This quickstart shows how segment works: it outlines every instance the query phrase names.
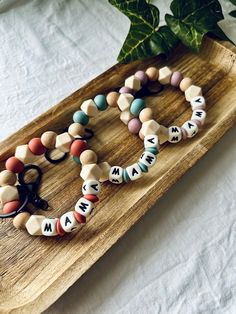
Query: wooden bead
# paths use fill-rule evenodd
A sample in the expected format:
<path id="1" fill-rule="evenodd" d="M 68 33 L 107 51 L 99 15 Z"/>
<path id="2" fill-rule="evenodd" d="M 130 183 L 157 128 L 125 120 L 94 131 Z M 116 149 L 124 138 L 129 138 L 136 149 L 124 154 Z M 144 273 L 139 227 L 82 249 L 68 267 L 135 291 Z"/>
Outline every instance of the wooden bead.
<path id="1" fill-rule="evenodd" d="M 17 179 L 17 177 L 15 173 L 11 171 L 7 170 L 2 170 L 4 171 L 0 172 L 0 186 L 12 185 L 12 186 L 16 183 Z"/>
<path id="2" fill-rule="evenodd" d="M 169 129 L 168 137 L 168 141 L 172 143 L 177 143 L 182 139 L 182 135 L 181 128 L 177 126 L 170 126 Z"/>
<path id="3" fill-rule="evenodd" d="M 205 109 L 206 107 L 206 102 L 204 97 L 202 96 L 195 96 L 197 97 L 193 97 L 190 102 L 192 109 L 193 110 L 201 109 Z"/>
<path id="4" fill-rule="evenodd" d="M 132 90 L 137 91 L 141 89 L 141 82 L 139 78 L 134 76 L 133 74 L 132 76 L 128 77 L 125 81 L 125 86 L 132 89 Z"/>
<path id="5" fill-rule="evenodd" d="M 23 171 L 24 169 L 24 163 L 22 161 L 15 157 L 11 157 L 9 158 L 8 158 L 5 164 L 6 170 L 16 173 L 19 173 Z"/>
<path id="6" fill-rule="evenodd" d="M 144 142 L 144 147 L 147 148 L 155 148 L 159 149 L 159 137 L 156 135 L 147 135 L 146 137 L 145 135 Z"/>
<path id="7" fill-rule="evenodd" d="M 101 162 L 103 163 L 99 163 L 98 165 L 101 170 L 101 175 L 99 180 L 100 182 L 104 182 L 108 180 L 109 180 L 109 175 L 111 167 L 109 163 L 107 162 Z"/>
<path id="8" fill-rule="evenodd" d="M 92 150 L 87 149 L 83 151 L 80 156 L 80 161 L 82 165 L 90 164 L 94 164 L 97 163 L 97 154 Z"/>
<path id="9" fill-rule="evenodd" d="M 87 99 L 89 100 L 84 101 L 81 106 L 80 109 L 81 107 L 81 109 L 87 116 L 92 117 L 96 116 L 99 112 L 98 108 L 95 103 L 92 99 Z"/>
<path id="10" fill-rule="evenodd" d="M 171 79 L 172 73 L 172 72 L 169 67 L 166 66 L 160 69 L 159 70 L 159 79 L 158 77 L 159 82 L 163 85 L 169 84 Z"/>
<path id="11" fill-rule="evenodd" d="M 35 155 L 41 155 L 45 153 L 46 151 L 46 149 L 42 143 L 40 138 L 34 138 L 33 140 L 32 138 L 28 144 L 28 146 L 31 152 Z"/>
<path id="12" fill-rule="evenodd" d="M 100 192 L 101 186 L 100 182 L 96 180 L 85 180 L 82 186 L 82 191 L 83 195 L 89 194 L 93 194 L 96 195 Z"/>
<path id="13" fill-rule="evenodd" d="M 149 67 L 146 71 L 146 73 L 150 81 L 154 81 L 158 80 L 159 72 L 157 68 L 153 67 Z"/>
<path id="14" fill-rule="evenodd" d="M 190 102 L 194 97 L 197 97 L 202 95 L 202 91 L 201 87 L 195 86 L 196 85 L 192 85 L 186 90 L 185 91 L 185 96 L 186 100 Z"/>
<path id="15" fill-rule="evenodd" d="M 109 174 L 109 181 L 116 184 L 121 184 L 123 181 L 123 168 L 118 166 L 114 166 L 112 167 L 111 168 Z"/>
<path id="16" fill-rule="evenodd" d="M 126 170 L 131 181 L 137 180 L 138 179 L 142 176 L 142 172 L 140 167 L 139 167 L 138 163 L 136 163 L 132 164 L 133 165 L 127 167 Z"/>
<path id="17" fill-rule="evenodd" d="M 158 124 L 155 120 L 147 120 L 149 121 L 145 121 L 142 125 L 141 132 L 144 136 L 148 135 L 152 135 L 157 134 L 160 128 L 159 122 Z"/>
<path id="18" fill-rule="evenodd" d="M 198 131 L 198 127 L 196 123 L 192 121 L 188 120 L 190 121 L 186 121 L 182 126 L 182 128 L 186 131 L 187 135 L 188 138 L 192 138 Z"/>
<path id="19" fill-rule="evenodd" d="M 44 147 L 46 147 L 48 149 L 54 149 L 55 147 L 57 134 L 55 132 L 51 131 L 46 131 L 48 132 L 44 132 L 41 137 L 41 141 Z"/>
<path id="20" fill-rule="evenodd" d="M 129 121 L 133 118 L 133 116 L 130 112 L 129 110 L 125 110 L 127 111 L 122 111 L 120 114 L 120 119 L 123 123 L 127 125 Z"/>
<path id="21" fill-rule="evenodd" d="M 86 141 L 77 139 L 78 140 L 74 140 L 70 147 L 70 152 L 72 156 L 80 157 L 81 153 L 85 150 L 87 149 L 87 143 Z M 81 159 L 80 160 L 81 162 Z"/>
<path id="22" fill-rule="evenodd" d="M 7 202 L 3 207 L 3 213 L 7 214 L 15 211 L 20 208 L 21 204 L 22 203 L 18 200 L 14 200 L 14 201 Z"/>
<path id="23" fill-rule="evenodd" d="M 94 207 L 94 206 L 93 202 L 90 201 L 83 197 L 81 198 L 77 201 L 77 202 L 75 206 L 75 211 L 82 215 L 86 217 L 91 213 Z"/>
<path id="24" fill-rule="evenodd" d="M 54 236 L 58 235 L 57 228 L 57 219 L 55 218 L 46 218 L 42 221 L 41 225 L 41 229 L 42 235 L 47 236 Z"/>
<path id="25" fill-rule="evenodd" d="M 120 94 L 120 95 L 117 102 L 118 106 L 121 111 L 125 111 L 129 110 L 129 109 L 134 98 L 134 96 L 130 94 L 126 93 L 122 93 L 124 94 Z"/>
<path id="26" fill-rule="evenodd" d="M 93 163 L 95 164 L 87 164 L 83 165 L 82 169 L 80 173 L 81 178 L 84 180 L 92 179 L 97 180 L 99 180 L 101 176 L 102 172 L 100 168 L 97 164 Z"/>
<path id="27" fill-rule="evenodd" d="M 28 146 L 29 145 L 19 145 L 21 146 L 17 146 L 15 152 L 15 157 L 20 160 L 25 164 L 32 163 L 36 160 L 36 156 L 32 153 Z"/>
<path id="28" fill-rule="evenodd" d="M 153 112 L 151 108 L 145 108 L 142 110 L 141 111 L 139 115 L 139 118 L 142 123 L 146 121 L 151 120 L 153 117 Z"/>
<path id="29" fill-rule="evenodd" d="M 19 200 L 19 194 L 17 188 L 13 186 L 4 186 L 0 188 L 0 200 L 3 205 L 6 203 L 17 200 Z"/>
<path id="30" fill-rule="evenodd" d="M 79 123 L 73 123 L 69 126 L 68 131 L 68 132 L 71 136 L 75 138 L 80 137 L 82 137 L 85 133 L 85 129 L 83 125 Z"/>
<path id="31" fill-rule="evenodd" d="M 42 235 L 42 231 L 41 227 L 42 223 L 45 218 L 45 216 L 39 215 L 31 215 L 27 222 L 26 222 L 25 226 L 27 230 L 30 235 L 34 235 L 37 236 Z"/>
<path id="32" fill-rule="evenodd" d="M 179 87 L 182 92 L 185 92 L 192 84 L 192 79 L 187 77 L 185 77 L 185 79 L 184 77 L 180 83 Z"/>
<path id="33" fill-rule="evenodd" d="M 57 135 L 56 140 L 56 148 L 63 152 L 65 152 L 65 153 L 70 151 L 70 147 L 72 143 L 73 140 L 69 133 L 65 132 L 59 135 Z"/>
<path id="34" fill-rule="evenodd" d="M 114 107 L 118 106 L 117 105 L 117 102 L 119 97 L 119 93 L 115 92 L 111 92 L 107 94 L 106 99 L 107 102 L 109 106 Z"/>
<path id="35" fill-rule="evenodd" d="M 14 217 L 13 222 L 13 226 L 17 229 L 26 229 L 26 226 L 25 226 L 31 215 L 29 214 L 31 213 L 26 212 L 22 212 L 20 213 L 16 216 Z"/>
<path id="36" fill-rule="evenodd" d="M 141 162 L 149 168 L 153 166 L 154 165 L 156 161 L 156 157 L 153 153 L 146 151 L 144 151 L 139 160 L 139 162 Z"/>

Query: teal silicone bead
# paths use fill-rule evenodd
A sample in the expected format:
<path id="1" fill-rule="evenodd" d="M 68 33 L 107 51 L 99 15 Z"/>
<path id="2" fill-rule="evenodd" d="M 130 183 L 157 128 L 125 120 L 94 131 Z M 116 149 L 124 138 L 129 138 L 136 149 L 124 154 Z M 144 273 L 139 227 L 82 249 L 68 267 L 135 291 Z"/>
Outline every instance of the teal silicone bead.
<path id="1" fill-rule="evenodd" d="M 148 147 L 150 148 L 146 148 L 145 150 L 154 154 L 155 155 L 157 155 L 159 152 L 157 148 L 153 147 Z"/>
<path id="2" fill-rule="evenodd" d="M 130 179 L 126 169 L 123 169 L 123 175 L 122 173 L 123 179 L 126 183 L 127 182 L 131 180 Z"/>
<path id="3" fill-rule="evenodd" d="M 133 101 L 131 104 L 130 111 L 133 116 L 138 117 L 141 110 L 145 108 L 145 103 L 143 99 L 139 98 L 138 98 L 134 100 Z"/>
<path id="4" fill-rule="evenodd" d="M 81 162 L 79 157 L 75 156 L 72 157 L 75 162 L 80 165 L 81 165 Z"/>
<path id="5" fill-rule="evenodd" d="M 108 105 L 106 101 L 106 97 L 103 95 L 97 95 L 94 99 L 94 101 L 97 107 L 100 111 L 103 111 L 107 109 Z"/>
<path id="6" fill-rule="evenodd" d="M 141 171 L 147 173 L 148 171 L 148 167 L 144 164 L 142 162 L 138 162 L 139 168 L 140 166 Z"/>
<path id="7" fill-rule="evenodd" d="M 89 118 L 83 111 L 79 110 L 80 111 L 76 111 L 73 116 L 73 120 L 75 123 L 79 123 L 83 125 L 84 125 L 88 124 L 89 120 Z"/>

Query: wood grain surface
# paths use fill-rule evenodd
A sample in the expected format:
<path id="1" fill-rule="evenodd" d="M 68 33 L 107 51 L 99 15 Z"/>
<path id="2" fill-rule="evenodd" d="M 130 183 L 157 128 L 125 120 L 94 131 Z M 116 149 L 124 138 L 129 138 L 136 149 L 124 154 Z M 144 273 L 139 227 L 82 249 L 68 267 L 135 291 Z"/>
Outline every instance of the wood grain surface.
<path id="1" fill-rule="evenodd" d="M 202 86 L 207 102 L 207 117 L 205 127 L 194 139 L 185 141 L 178 145 L 164 144 L 158 157 L 158 161 L 152 170 L 138 181 L 117 186 L 106 183 L 102 184 L 100 200 L 87 224 L 76 233 L 70 234 L 63 238 L 30 237 L 27 233 L 15 230 L 11 220 L 1 220 L 0 225 L 0 313 L 40 313 L 55 301 L 115 243 L 170 187 L 212 147 L 236 121 L 236 48 L 229 44 L 221 43 L 206 38 L 202 52 L 198 55 L 194 55 L 181 46 L 168 62 L 160 57 L 125 65 L 116 65 L 67 98 L 0 144 L 0 168 L 4 168 L 4 160 L 12 154 L 16 146 L 28 142 L 32 137 L 41 135 L 46 130 L 62 131 L 72 121 L 72 114 L 85 99 L 93 97 L 99 93 L 104 93 L 122 86 L 124 79 L 138 69 L 146 69 L 150 64 L 159 67 L 168 64 L 171 68 L 180 70 L 187 76 L 191 77 L 197 85 Z M 119 119 L 118 108 L 111 108 L 91 121 L 91 126 L 95 132 L 95 136 L 89 143 L 98 154 L 100 161 L 107 161 L 111 164 L 125 166 L 137 160 L 143 149 L 143 143 L 136 137 L 130 134 L 125 126 Z M 38 161 L 44 172 L 42 187 L 40 193 L 50 203 L 51 211 L 46 213 L 47 217 L 58 216 L 67 211 L 72 210 L 76 201 L 81 195 L 80 167 L 69 159 L 55 167 L 42 159 Z M 153 108 L 156 120 L 167 126 L 173 123 L 179 125 L 191 116 L 191 109 L 184 99 L 183 94 L 172 87 L 166 87 L 159 95 L 146 97 L 147 104 Z"/>

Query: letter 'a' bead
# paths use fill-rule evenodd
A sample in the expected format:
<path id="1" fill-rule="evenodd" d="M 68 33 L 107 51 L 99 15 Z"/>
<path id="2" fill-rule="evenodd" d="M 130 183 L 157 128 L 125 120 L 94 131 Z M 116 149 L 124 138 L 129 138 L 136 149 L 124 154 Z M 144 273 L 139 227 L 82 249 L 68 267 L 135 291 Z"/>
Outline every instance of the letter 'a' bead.
<path id="1" fill-rule="evenodd" d="M 187 121 L 182 125 L 182 128 L 186 131 L 187 135 L 188 138 L 192 138 L 198 131 L 198 127 L 196 123 L 193 121 L 189 121 L 191 120 Z"/>
<path id="2" fill-rule="evenodd" d="M 192 98 L 190 103 L 192 108 L 192 110 L 201 109 L 205 109 L 206 105 L 206 102 L 204 97 L 202 96 L 197 96 Z"/>
<path id="3" fill-rule="evenodd" d="M 144 151 L 139 160 L 139 162 L 143 163 L 145 165 L 149 168 L 153 166 L 154 165 L 156 161 L 156 157 L 153 153 L 145 151 Z"/>
<path id="4" fill-rule="evenodd" d="M 144 147 L 147 148 L 155 148 L 159 149 L 159 139 L 157 135 L 146 135 L 144 139 Z"/>
<path id="5" fill-rule="evenodd" d="M 206 112 L 205 111 L 201 109 L 196 109 L 198 110 L 194 110 L 192 114 L 191 120 L 195 120 L 200 121 L 201 125 L 203 125 L 205 121 L 206 116 Z"/>
<path id="6" fill-rule="evenodd" d="M 177 126 L 170 126 L 169 129 L 169 134 L 168 134 L 169 136 L 168 141 L 172 143 L 177 143 L 182 139 L 182 135 L 181 128 Z"/>
<path id="7" fill-rule="evenodd" d="M 45 216 L 39 215 L 31 215 L 27 222 L 25 226 L 27 230 L 30 235 L 42 235 L 42 231 L 41 227 L 42 223 L 45 218 Z"/>
<path id="8" fill-rule="evenodd" d="M 84 181 L 84 182 L 82 186 L 82 191 L 83 195 L 90 194 L 96 195 L 100 192 L 101 186 L 100 182 L 96 180 L 88 180 Z"/>
<path id="9" fill-rule="evenodd" d="M 75 218 L 73 211 L 70 211 L 64 214 L 60 217 L 60 223 L 63 230 L 68 233 L 73 231 L 74 230 L 78 228 L 79 224 Z"/>
<path id="10" fill-rule="evenodd" d="M 75 211 L 80 214 L 86 217 L 91 213 L 94 207 L 94 206 L 93 202 L 90 201 L 85 198 L 81 197 L 83 198 L 80 198 L 77 202 L 75 206 Z"/>
<path id="11" fill-rule="evenodd" d="M 123 168 L 118 166 L 114 166 L 112 167 L 111 167 L 109 175 L 109 181 L 116 184 L 121 184 L 123 181 Z"/>
<path id="12" fill-rule="evenodd" d="M 142 175 L 142 171 L 138 164 L 139 163 L 134 163 L 136 164 L 132 164 L 132 165 L 127 167 L 126 170 L 131 181 L 133 181 L 139 179 Z"/>
<path id="13" fill-rule="evenodd" d="M 41 228 L 42 235 L 49 236 L 56 236 L 58 234 L 57 231 L 56 224 L 57 226 L 57 219 L 53 218 L 49 219 L 51 218 L 46 218 L 42 221 Z"/>

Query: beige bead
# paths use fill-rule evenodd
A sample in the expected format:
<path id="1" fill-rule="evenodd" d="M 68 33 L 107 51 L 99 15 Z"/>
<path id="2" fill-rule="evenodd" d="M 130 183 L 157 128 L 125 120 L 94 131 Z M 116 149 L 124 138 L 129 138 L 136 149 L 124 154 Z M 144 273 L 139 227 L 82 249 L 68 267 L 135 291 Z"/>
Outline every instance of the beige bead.
<path id="1" fill-rule="evenodd" d="M 101 169 L 100 168 L 97 164 L 93 163 L 95 164 L 87 164 L 82 167 L 82 171 L 81 169 L 80 175 L 83 180 L 99 180 L 102 173 Z"/>
<path id="2" fill-rule="evenodd" d="M 85 131 L 84 126 L 79 123 L 73 123 L 69 126 L 68 131 L 68 132 L 72 137 L 77 138 L 82 137 L 85 133 Z"/>
<path id="3" fill-rule="evenodd" d="M 142 123 L 146 121 L 151 120 L 153 116 L 153 113 L 151 108 L 145 108 L 142 110 L 141 111 L 139 115 L 139 118 Z"/>
<path id="4" fill-rule="evenodd" d="M 27 212 L 22 212 L 20 213 L 16 216 L 15 216 L 13 220 L 13 224 L 16 229 L 26 229 L 26 226 L 25 226 L 30 217 L 30 214 Z"/>
<path id="5" fill-rule="evenodd" d="M 125 111 L 129 110 L 131 104 L 134 99 L 134 96 L 128 93 L 122 93 L 124 94 L 120 94 L 120 95 L 117 102 L 118 103 L 118 107 L 119 107 L 121 111 Z"/>
<path id="6" fill-rule="evenodd" d="M 169 129 L 162 125 L 160 125 L 160 130 L 159 135 L 158 133 L 159 139 L 160 145 L 161 145 L 168 141 L 169 137 Z"/>
<path id="7" fill-rule="evenodd" d="M 111 167 L 109 163 L 107 162 L 103 162 L 97 165 L 100 167 L 100 168 L 102 172 L 99 180 L 100 182 L 104 182 L 108 180 L 109 180 L 109 175 Z"/>
<path id="8" fill-rule="evenodd" d="M 15 184 L 17 180 L 17 178 L 16 174 L 11 171 L 7 170 L 2 170 L 4 171 L 0 172 L 0 186 L 2 186 L 11 185 L 11 186 Z"/>
<path id="9" fill-rule="evenodd" d="M 92 150 L 86 149 L 88 150 L 83 151 L 80 156 L 80 161 L 82 165 L 91 164 L 92 164 L 96 163 L 98 158 L 97 159 L 97 154 Z"/>
<path id="10" fill-rule="evenodd" d="M 106 99 L 107 102 L 109 106 L 114 107 L 118 106 L 117 105 L 117 102 L 119 97 L 119 93 L 115 92 L 111 92 L 107 94 Z"/>
<path id="11" fill-rule="evenodd" d="M 27 230 L 30 235 L 36 235 L 34 236 L 42 235 L 42 232 L 41 227 L 42 223 L 45 218 L 45 216 L 37 215 L 31 215 L 27 222 L 26 222 L 25 226 Z"/>
<path id="12" fill-rule="evenodd" d="M 149 67 L 146 71 L 146 73 L 150 81 L 154 81 L 158 80 L 159 72 L 157 68 L 153 67 Z"/>
<path id="13" fill-rule="evenodd" d="M 63 133 L 59 135 L 57 135 L 56 140 L 56 148 L 63 152 L 65 152 L 65 153 L 70 151 L 70 147 L 72 143 L 72 138 L 70 134 L 66 132 Z"/>
<path id="14" fill-rule="evenodd" d="M 17 200 L 19 200 L 19 195 L 18 191 L 16 187 L 7 185 L 0 188 L 0 200 L 3 205 L 6 203 Z"/>
<path id="15" fill-rule="evenodd" d="M 135 91 L 137 91 L 141 89 L 141 83 L 140 79 L 136 77 L 133 75 L 129 77 L 125 80 L 125 84 L 124 84 L 125 86 L 130 88 Z"/>
<path id="16" fill-rule="evenodd" d="M 97 115 L 99 111 L 95 103 L 92 99 L 87 99 L 89 100 L 84 101 L 81 106 L 80 109 L 81 107 L 81 109 L 87 116 L 92 117 L 93 117 Z"/>
<path id="17" fill-rule="evenodd" d="M 41 141 L 43 145 L 44 146 L 48 149 L 54 149 L 55 147 L 56 142 L 56 138 L 57 134 L 55 132 L 51 131 L 46 131 L 48 132 L 44 132 L 41 137 Z"/>
<path id="18" fill-rule="evenodd" d="M 194 97 L 198 96 L 202 96 L 202 91 L 201 87 L 195 86 L 196 85 L 191 85 L 185 92 L 185 96 L 186 100 L 190 102 Z"/>
<path id="19" fill-rule="evenodd" d="M 192 79 L 187 77 L 185 77 L 185 79 L 184 77 L 180 83 L 179 87 L 182 92 L 185 92 L 192 84 Z"/>
<path id="20" fill-rule="evenodd" d="M 141 130 L 142 135 L 146 136 L 147 135 L 152 135 L 157 134 L 160 129 L 160 127 L 159 123 L 158 123 L 154 120 L 148 120 L 143 123 L 140 132 Z"/>
<path id="21" fill-rule="evenodd" d="M 128 111 L 122 111 L 120 115 L 120 119 L 123 123 L 127 125 L 129 121 L 133 118 L 133 115 L 129 112 L 131 111 L 126 110 Z"/>
<path id="22" fill-rule="evenodd" d="M 139 136 L 142 141 L 143 141 L 145 136 L 143 134 L 141 130 L 139 132 Z"/>
<path id="23" fill-rule="evenodd" d="M 159 79 L 158 79 L 161 84 L 164 85 L 169 84 L 170 82 L 171 77 L 172 73 L 172 72 L 169 67 L 166 66 L 160 69 L 159 70 Z"/>
<path id="24" fill-rule="evenodd" d="M 21 146 L 17 146 L 15 152 L 15 157 L 22 161 L 24 164 L 33 163 L 37 158 L 30 150 L 28 146 L 29 145 L 19 145 Z"/>

